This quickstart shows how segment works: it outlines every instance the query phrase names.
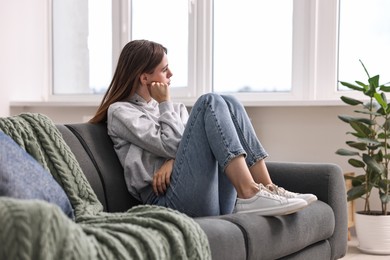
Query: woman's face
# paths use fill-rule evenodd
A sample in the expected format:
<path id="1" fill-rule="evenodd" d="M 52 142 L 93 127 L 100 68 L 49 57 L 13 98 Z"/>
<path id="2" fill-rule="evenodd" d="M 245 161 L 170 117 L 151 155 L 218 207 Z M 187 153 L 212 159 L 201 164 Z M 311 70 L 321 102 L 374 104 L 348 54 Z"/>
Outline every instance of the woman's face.
<path id="1" fill-rule="evenodd" d="M 147 74 L 149 75 L 148 80 L 148 84 L 150 84 L 153 82 L 157 82 L 164 83 L 168 85 L 170 85 L 170 79 L 173 74 L 172 73 L 168 66 L 168 59 L 166 54 L 164 54 L 163 58 L 159 65 L 156 68 L 152 74 Z"/>

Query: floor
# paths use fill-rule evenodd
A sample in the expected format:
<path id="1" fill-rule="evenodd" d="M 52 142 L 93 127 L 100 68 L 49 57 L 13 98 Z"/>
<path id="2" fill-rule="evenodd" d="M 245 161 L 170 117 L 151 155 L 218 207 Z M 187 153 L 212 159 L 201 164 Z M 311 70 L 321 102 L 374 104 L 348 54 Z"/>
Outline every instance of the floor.
<path id="1" fill-rule="evenodd" d="M 358 244 L 356 237 L 352 236 L 350 241 L 348 243 L 348 248 L 347 255 L 341 259 L 344 260 L 390 260 L 390 255 L 372 255 L 363 253 L 357 248 Z"/>

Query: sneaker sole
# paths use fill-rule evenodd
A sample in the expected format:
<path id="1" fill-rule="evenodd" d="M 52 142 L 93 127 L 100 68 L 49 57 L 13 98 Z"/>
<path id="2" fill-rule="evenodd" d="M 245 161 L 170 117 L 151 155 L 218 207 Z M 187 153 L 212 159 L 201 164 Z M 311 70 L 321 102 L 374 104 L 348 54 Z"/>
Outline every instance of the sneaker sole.
<path id="1" fill-rule="evenodd" d="M 249 213 L 261 213 L 258 215 L 267 216 L 279 216 L 292 214 L 308 206 L 308 204 L 306 201 L 302 200 L 302 202 L 291 204 L 287 206 L 277 207 L 264 209 L 260 209 L 246 210 L 236 212 L 236 214 Z"/>
<path id="2" fill-rule="evenodd" d="M 308 204 L 308 205 L 318 200 L 319 199 L 315 196 L 311 196 L 307 198 L 306 199 L 302 197 L 296 197 L 298 198 L 306 200 L 306 201 Z"/>
<path id="3" fill-rule="evenodd" d="M 307 200 L 307 203 L 310 204 L 318 200 L 317 197 L 313 197 L 312 199 Z"/>

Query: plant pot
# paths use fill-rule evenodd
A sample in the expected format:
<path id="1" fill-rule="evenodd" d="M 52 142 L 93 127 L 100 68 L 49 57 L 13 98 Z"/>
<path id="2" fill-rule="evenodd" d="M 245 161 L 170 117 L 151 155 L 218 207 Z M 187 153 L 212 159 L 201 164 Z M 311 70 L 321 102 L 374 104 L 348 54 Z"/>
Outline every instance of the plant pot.
<path id="1" fill-rule="evenodd" d="M 357 239 L 359 243 L 358 249 L 365 253 L 386 255 L 390 255 L 390 215 L 368 215 L 361 212 L 355 212 L 355 224 Z"/>

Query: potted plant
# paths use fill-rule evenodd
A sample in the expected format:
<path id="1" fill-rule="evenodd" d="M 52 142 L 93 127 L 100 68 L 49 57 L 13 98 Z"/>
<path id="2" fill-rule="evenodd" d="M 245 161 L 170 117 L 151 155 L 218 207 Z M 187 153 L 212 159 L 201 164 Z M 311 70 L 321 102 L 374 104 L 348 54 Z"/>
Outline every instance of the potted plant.
<path id="1" fill-rule="evenodd" d="M 371 77 L 363 63 L 360 61 L 368 77 L 367 84 L 360 81 L 355 81 L 355 83 L 339 82 L 344 86 L 352 90 L 357 91 L 363 94 L 360 100 L 355 98 L 342 96 L 341 100 L 348 105 L 358 107 L 354 112 L 354 116 L 346 115 L 338 115 L 340 119 L 351 126 L 352 131 L 346 133 L 354 139 L 346 141 L 347 149 L 343 148 L 336 151 L 337 154 L 349 157 L 348 163 L 357 169 L 357 175 L 344 177 L 352 180 L 352 187 L 347 192 L 347 199 L 350 201 L 361 198 L 364 200 L 364 210 L 355 213 L 355 226 L 360 249 L 366 252 L 378 254 L 390 254 L 390 215 L 388 207 L 390 199 L 389 162 L 390 164 L 390 104 L 387 100 L 386 93 L 390 91 L 390 86 L 388 84 L 379 84 L 379 75 Z M 376 193 L 377 191 L 379 202 L 382 208 L 374 210 L 370 208 L 370 201 L 371 195 Z"/>

